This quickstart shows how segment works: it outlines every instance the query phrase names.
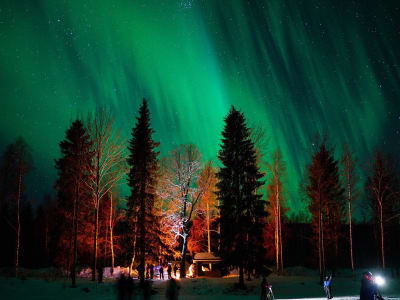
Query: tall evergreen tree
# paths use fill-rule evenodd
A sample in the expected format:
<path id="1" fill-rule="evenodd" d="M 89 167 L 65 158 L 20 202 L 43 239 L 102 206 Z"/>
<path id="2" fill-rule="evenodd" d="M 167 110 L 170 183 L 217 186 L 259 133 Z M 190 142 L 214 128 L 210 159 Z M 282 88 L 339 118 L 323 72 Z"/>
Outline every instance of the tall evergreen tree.
<path id="1" fill-rule="evenodd" d="M 128 200 L 127 207 L 127 221 L 131 232 L 135 232 L 136 247 L 132 255 L 138 254 L 140 267 L 139 270 L 139 276 L 142 283 L 144 280 L 144 273 L 145 259 L 146 255 L 152 254 L 152 245 L 160 239 L 157 233 L 157 219 L 154 212 L 154 206 L 156 198 L 156 189 L 159 177 L 158 171 L 159 169 L 158 157 L 159 153 L 155 149 L 160 145 L 152 139 L 153 131 L 150 126 L 150 113 L 148 108 L 147 101 L 144 99 L 139 111 L 135 128 L 132 131 L 132 138 L 129 142 L 129 152 L 128 165 L 130 166 L 129 177 L 129 185 L 131 189 L 131 194 Z"/>
<path id="2" fill-rule="evenodd" d="M 81 200 L 89 191 L 85 188 L 86 177 L 88 176 L 91 166 L 91 162 L 93 154 L 91 151 L 92 144 L 87 131 L 83 124 L 80 120 L 75 120 L 66 133 L 66 138 L 60 143 L 60 147 L 62 155 L 60 159 L 56 160 L 56 168 L 58 172 L 58 178 L 56 183 L 56 187 L 58 194 L 58 208 L 64 211 L 69 217 L 67 221 L 73 228 L 65 228 L 65 230 L 72 230 L 73 234 L 73 257 L 71 267 L 71 273 L 72 287 L 76 287 L 76 272 L 78 241 L 78 228 Z"/>
<path id="3" fill-rule="evenodd" d="M 218 156 L 222 166 L 216 175 L 219 181 L 217 185 L 217 196 L 220 203 L 220 254 L 223 259 L 223 263 L 228 267 L 239 267 L 239 286 L 244 288 L 244 268 L 251 270 L 257 270 L 262 264 L 264 255 L 262 230 L 264 225 L 265 214 L 264 209 L 265 202 L 261 199 L 262 195 L 256 191 L 264 184 L 261 180 L 263 175 L 256 166 L 256 152 L 243 114 L 232 106 L 231 110 L 225 120 L 222 143 Z"/>
<path id="4" fill-rule="evenodd" d="M 338 248 L 338 239 L 339 225 L 343 217 L 344 207 L 344 190 L 341 185 L 338 162 L 334 159 L 333 150 L 327 148 L 325 139 L 318 147 L 313 155 L 311 164 L 307 168 L 307 179 L 306 188 L 307 194 L 310 200 L 309 208 L 312 215 L 312 224 L 314 236 L 317 236 L 317 243 L 319 266 L 320 282 L 322 282 L 326 266 L 326 243 L 331 243 L 329 248 L 335 251 L 329 256 L 334 258 L 332 264 L 332 268 L 335 268 Z"/>

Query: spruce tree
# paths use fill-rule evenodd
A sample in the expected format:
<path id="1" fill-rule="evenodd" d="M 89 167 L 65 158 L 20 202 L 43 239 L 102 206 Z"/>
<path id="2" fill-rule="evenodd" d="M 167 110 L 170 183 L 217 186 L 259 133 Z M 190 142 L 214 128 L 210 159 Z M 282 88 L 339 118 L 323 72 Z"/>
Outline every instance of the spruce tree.
<path id="1" fill-rule="evenodd" d="M 243 114 L 232 107 L 225 121 L 225 125 L 222 135 L 222 144 L 218 156 L 222 166 L 217 174 L 218 181 L 217 186 L 217 196 L 220 203 L 220 254 L 226 268 L 239 267 L 239 286 L 244 288 L 244 269 L 260 271 L 264 255 L 262 230 L 264 225 L 265 214 L 264 209 L 265 202 L 261 199 L 262 195 L 257 192 L 259 187 L 263 185 L 261 179 L 263 175 L 259 170 L 256 163 L 256 152 Z"/>
<path id="2" fill-rule="evenodd" d="M 139 276 L 143 284 L 144 279 L 145 259 L 146 255 L 151 255 L 154 249 L 154 245 L 159 239 L 157 228 L 157 218 L 154 213 L 154 206 L 156 198 L 156 189 L 159 177 L 159 167 L 158 158 L 159 152 L 155 151 L 159 144 L 152 139 L 153 131 L 150 126 L 150 113 L 148 108 L 147 101 L 143 98 L 143 102 L 139 110 L 139 115 L 135 126 L 132 131 L 132 138 L 129 142 L 129 152 L 128 164 L 130 168 L 129 175 L 129 185 L 131 189 L 131 194 L 128 200 L 127 207 L 127 221 L 130 231 L 135 233 L 134 237 L 136 246 L 132 253 L 134 256 L 137 252 L 139 259 Z"/>
<path id="3" fill-rule="evenodd" d="M 78 232 L 78 227 L 80 211 L 80 207 L 82 200 L 88 193 L 85 182 L 90 171 L 93 154 L 91 150 L 92 144 L 86 129 L 80 120 L 75 120 L 66 133 L 66 138 L 60 144 L 60 148 L 62 155 L 61 159 L 56 160 L 56 168 L 58 172 L 58 177 L 56 185 L 58 200 L 58 209 L 62 211 L 62 215 L 67 216 L 65 219 L 67 226 L 64 230 L 72 232 L 73 246 L 73 256 L 71 268 L 71 273 L 72 287 L 76 287 L 76 275 Z M 68 225 L 72 227 L 71 229 Z"/>

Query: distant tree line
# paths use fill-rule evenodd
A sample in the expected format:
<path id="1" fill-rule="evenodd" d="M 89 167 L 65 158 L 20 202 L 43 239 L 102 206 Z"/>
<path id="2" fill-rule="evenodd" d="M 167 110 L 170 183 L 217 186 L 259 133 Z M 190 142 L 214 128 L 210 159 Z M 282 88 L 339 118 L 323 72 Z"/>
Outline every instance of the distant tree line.
<path id="1" fill-rule="evenodd" d="M 76 286 L 76 276 L 80 269 L 90 267 L 92 280 L 100 279 L 104 266 L 111 266 L 111 272 L 118 265 L 129 267 L 129 273 L 136 269 L 141 280 L 145 279 L 145 265 L 150 262 L 160 264 L 174 260 L 180 262 L 181 277 L 185 275 L 190 256 L 199 252 L 214 252 L 222 258 L 222 267 L 225 272 L 237 268 L 239 272 L 239 287 L 245 286 L 244 278 L 262 274 L 267 266 L 274 265 L 276 272 L 284 272 L 285 266 L 294 264 L 318 267 L 321 281 L 325 273 L 340 267 L 361 267 L 362 255 L 360 248 L 365 246 L 382 269 L 389 267 L 398 270 L 400 245 L 398 240 L 400 215 L 400 183 L 396 164 L 390 156 L 376 150 L 370 161 L 361 166 L 347 144 L 343 146 L 341 158 L 335 158 L 335 149 L 329 145 L 327 137 L 316 137 L 310 157 L 310 162 L 305 166 L 298 196 L 308 203 L 309 214 L 296 219 L 289 219 L 289 212 L 287 186 L 288 178 L 286 162 L 279 148 L 266 157 L 265 148 L 265 136 L 261 126 L 249 126 L 243 113 L 232 107 L 226 117 L 217 164 L 202 160 L 200 151 L 194 144 L 182 145 L 161 157 L 158 148 L 160 144 L 154 140 L 147 100 L 142 101 L 129 139 L 124 139 L 115 125 L 113 114 L 107 109 L 98 109 L 87 117 L 74 120 L 59 143 L 61 155 L 55 162 L 57 175 L 55 199 L 48 195 L 34 208 L 25 190 L 26 176 L 34 168 L 29 146 L 20 138 L 6 147 L 0 162 L 0 224 L 1 236 L 6 243 L 0 248 L 1 265 L 13 268 L 13 275 L 18 276 L 20 267 L 35 268 L 56 267 L 70 277 L 72 286 Z M 366 210 L 371 217 L 368 223 L 358 224 L 353 220 L 354 210 Z M 368 200 L 360 207 L 361 184 L 360 175 L 366 173 L 365 189 Z M 119 187 L 124 181 L 128 183 L 130 194 L 126 199 L 120 196 Z M 298 253 L 308 254 L 303 260 Z"/>

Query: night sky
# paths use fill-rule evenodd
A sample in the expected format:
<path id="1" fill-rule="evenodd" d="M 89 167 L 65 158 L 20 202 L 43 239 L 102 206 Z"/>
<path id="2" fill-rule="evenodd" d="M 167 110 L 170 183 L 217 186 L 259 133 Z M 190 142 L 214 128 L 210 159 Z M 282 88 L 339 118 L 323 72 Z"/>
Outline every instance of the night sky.
<path id="1" fill-rule="evenodd" d="M 45 192 L 51 191 L 55 178 L 54 159 L 59 157 L 59 144 L 73 119 L 103 105 L 111 107 L 126 136 L 130 134 L 142 97 L 148 97 L 156 140 L 161 142 L 162 155 L 180 143 L 195 143 L 206 159 L 216 159 L 224 118 L 232 104 L 245 113 L 250 125 L 263 125 L 268 137 L 267 157 L 279 146 L 287 163 L 290 198 L 289 203 L 293 213 L 305 206 L 297 197 L 298 183 L 305 165 L 310 161 L 313 139 L 317 131 L 328 134 L 330 144 L 339 147 L 346 141 L 363 164 L 377 147 L 398 156 L 400 144 L 400 1 L 294 1 L 176 0 L 172 1 L 128 0 L 115 1 L 1 0 L 0 6 L 0 150 L 20 136 L 24 137 L 32 150 L 35 168 L 29 178 L 28 195 L 39 200 Z"/>

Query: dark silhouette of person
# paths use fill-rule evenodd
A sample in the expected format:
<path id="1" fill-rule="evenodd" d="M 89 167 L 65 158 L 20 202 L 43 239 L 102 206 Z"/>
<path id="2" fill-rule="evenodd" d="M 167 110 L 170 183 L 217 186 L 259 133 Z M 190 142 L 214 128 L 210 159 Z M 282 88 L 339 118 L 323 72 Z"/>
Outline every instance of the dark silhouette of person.
<path id="1" fill-rule="evenodd" d="M 264 276 L 261 283 L 261 293 L 260 300 L 266 300 L 267 298 L 267 293 L 269 285 L 267 281 L 265 276 Z"/>
<path id="2" fill-rule="evenodd" d="M 121 273 L 121 274 L 118 280 L 117 281 L 116 285 L 117 291 L 117 296 L 118 300 L 125 300 L 127 297 L 126 288 L 127 284 L 127 280 L 124 274 L 125 273 Z"/>
<path id="3" fill-rule="evenodd" d="M 331 299 L 333 298 L 331 290 L 332 276 L 333 275 L 328 275 L 330 276 L 326 276 L 324 282 L 324 289 L 327 299 Z"/>
<path id="4" fill-rule="evenodd" d="M 98 263 L 97 269 L 98 279 L 98 283 L 103 283 L 103 267 L 99 264 Z"/>
<path id="5" fill-rule="evenodd" d="M 168 282 L 167 288 L 166 291 L 166 298 L 169 300 L 178 300 L 179 292 L 180 287 L 177 282 L 174 278 L 171 278 Z"/>
<path id="6" fill-rule="evenodd" d="M 127 279 L 126 280 L 126 294 L 127 300 L 133 299 L 132 298 L 132 296 L 134 293 L 135 286 L 133 278 L 129 275 Z"/>
<path id="7" fill-rule="evenodd" d="M 149 279 L 150 277 L 150 264 L 147 264 L 146 271 L 146 279 Z"/>
<path id="8" fill-rule="evenodd" d="M 150 279 L 153 280 L 154 276 L 154 268 L 153 264 L 150 264 Z"/>
<path id="9" fill-rule="evenodd" d="M 162 264 L 159 269 L 159 276 L 160 280 L 164 280 L 164 270 Z"/>
<path id="10" fill-rule="evenodd" d="M 168 279 L 171 279 L 172 272 L 172 268 L 171 264 L 168 264 L 167 271 L 168 275 Z"/>
<path id="11" fill-rule="evenodd" d="M 380 294 L 377 286 L 374 282 L 374 280 L 371 272 L 365 272 L 361 281 L 360 298 L 360 300 L 374 300 L 376 299 L 383 300 L 383 299 Z"/>
<path id="12" fill-rule="evenodd" d="M 174 269 L 174 276 L 176 279 L 177 276 L 178 266 L 179 265 L 175 264 Z"/>
<path id="13" fill-rule="evenodd" d="M 142 273 L 143 271 L 143 277 L 144 275 L 144 269 L 145 271 L 144 266 L 143 264 L 139 264 L 137 268 L 138 274 L 138 279 L 141 279 Z"/>

